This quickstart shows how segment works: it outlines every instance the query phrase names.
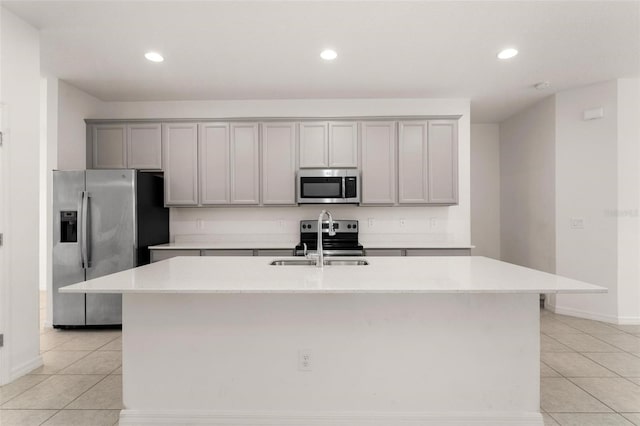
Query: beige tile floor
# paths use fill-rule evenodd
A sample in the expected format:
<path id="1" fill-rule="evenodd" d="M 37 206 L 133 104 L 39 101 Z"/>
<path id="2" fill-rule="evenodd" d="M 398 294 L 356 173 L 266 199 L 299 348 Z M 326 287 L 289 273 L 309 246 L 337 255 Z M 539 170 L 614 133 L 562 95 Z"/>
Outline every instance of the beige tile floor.
<path id="1" fill-rule="evenodd" d="M 633 425 L 640 426 L 640 326 L 619 326 L 558 315 L 545 310 L 541 314 L 541 407 L 546 425 L 588 426 Z M 41 324 L 41 350 L 45 365 L 28 375 L 0 388 L 0 426 L 18 425 L 22 426 L 41 425 L 90 426 L 117 425 L 119 411 L 122 406 L 121 331 L 62 331 L 46 328 Z M 44 294 L 41 300 L 41 318 L 46 318 Z"/>

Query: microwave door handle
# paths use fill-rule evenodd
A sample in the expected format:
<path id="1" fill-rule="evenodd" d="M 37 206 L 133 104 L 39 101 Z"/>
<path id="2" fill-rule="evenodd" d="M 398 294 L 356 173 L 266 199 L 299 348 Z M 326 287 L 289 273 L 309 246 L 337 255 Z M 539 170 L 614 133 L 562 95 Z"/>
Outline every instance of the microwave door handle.
<path id="1" fill-rule="evenodd" d="M 344 177 L 341 179 L 342 183 L 342 197 L 340 198 L 346 198 L 346 178 Z"/>

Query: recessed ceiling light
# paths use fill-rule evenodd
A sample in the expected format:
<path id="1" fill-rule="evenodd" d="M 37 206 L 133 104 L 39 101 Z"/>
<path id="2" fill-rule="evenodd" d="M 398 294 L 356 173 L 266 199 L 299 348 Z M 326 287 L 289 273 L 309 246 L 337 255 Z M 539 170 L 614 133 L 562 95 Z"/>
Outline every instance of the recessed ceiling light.
<path id="1" fill-rule="evenodd" d="M 164 59 L 162 55 L 156 52 L 148 52 L 146 53 L 145 54 L 145 58 L 153 62 L 160 62 L 164 61 Z"/>
<path id="2" fill-rule="evenodd" d="M 322 59 L 329 61 L 333 60 L 337 58 L 337 52 L 331 49 L 327 49 L 323 51 L 322 51 L 320 55 Z"/>
<path id="3" fill-rule="evenodd" d="M 514 57 L 518 54 L 518 50 L 514 48 L 507 48 L 498 53 L 497 57 L 500 59 L 509 59 Z"/>

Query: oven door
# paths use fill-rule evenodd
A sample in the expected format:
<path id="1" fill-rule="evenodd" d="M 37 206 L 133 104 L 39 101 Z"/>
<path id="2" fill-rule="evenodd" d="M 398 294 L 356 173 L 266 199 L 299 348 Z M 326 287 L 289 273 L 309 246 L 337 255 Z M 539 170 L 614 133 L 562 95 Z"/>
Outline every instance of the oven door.
<path id="1" fill-rule="evenodd" d="M 298 203 L 343 203 L 347 202 L 344 196 L 345 190 L 344 178 L 341 176 L 326 176 L 318 177 L 300 176 L 299 179 Z"/>

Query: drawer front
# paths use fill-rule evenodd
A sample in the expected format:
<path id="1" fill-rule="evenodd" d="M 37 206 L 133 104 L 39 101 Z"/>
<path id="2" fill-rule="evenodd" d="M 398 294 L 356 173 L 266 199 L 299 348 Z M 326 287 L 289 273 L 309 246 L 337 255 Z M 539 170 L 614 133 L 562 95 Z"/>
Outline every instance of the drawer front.
<path id="1" fill-rule="evenodd" d="M 406 256 L 470 256 L 470 249 L 459 248 L 461 249 L 407 249 Z"/>
<path id="2" fill-rule="evenodd" d="M 290 257 L 294 255 L 294 251 L 292 248 L 291 250 L 285 249 L 258 249 L 257 252 L 257 256 L 272 257 Z"/>
<path id="3" fill-rule="evenodd" d="M 174 257 L 183 256 L 200 256 L 200 250 L 168 250 L 164 249 L 160 250 L 155 250 L 151 250 L 151 263 L 167 259 Z"/>
<path id="4" fill-rule="evenodd" d="M 404 249 L 365 249 L 365 256 L 378 257 L 391 257 L 404 256 Z"/>
<path id="5" fill-rule="evenodd" d="M 203 250 L 202 256 L 253 256 L 253 249 L 221 249 L 219 250 Z"/>

